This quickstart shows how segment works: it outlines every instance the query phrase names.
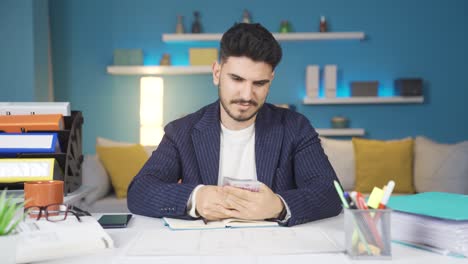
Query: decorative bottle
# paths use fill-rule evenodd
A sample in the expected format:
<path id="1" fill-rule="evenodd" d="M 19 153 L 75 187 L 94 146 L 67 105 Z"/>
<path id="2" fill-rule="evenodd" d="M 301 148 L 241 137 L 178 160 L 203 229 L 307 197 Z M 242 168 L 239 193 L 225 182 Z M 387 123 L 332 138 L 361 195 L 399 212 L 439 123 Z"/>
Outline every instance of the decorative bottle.
<path id="1" fill-rule="evenodd" d="M 320 20 L 320 24 L 319 31 L 322 32 L 327 32 L 327 23 L 325 19 L 325 16 L 321 16 Z"/>
<path id="2" fill-rule="evenodd" d="M 287 33 L 291 32 L 291 27 L 290 23 L 286 20 L 282 20 L 284 21 L 281 21 L 279 32 L 282 33 Z"/>
<path id="3" fill-rule="evenodd" d="M 179 15 L 177 17 L 176 32 L 177 34 L 181 34 L 185 33 L 184 27 L 183 24 L 183 16 Z"/>
<path id="4" fill-rule="evenodd" d="M 201 33 L 202 29 L 201 28 L 200 17 L 200 13 L 197 11 L 195 11 L 194 14 L 194 22 L 192 23 L 192 27 L 191 32 L 194 33 Z"/>
<path id="5" fill-rule="evenodd" d="M 251 18 L 250 14 L 247 9 L 244 9 L 243 13 L 242 22 L 243 23 L 251 23 Z"/>
<path id="6" fill-rule="evenodd" d="M 162 56 L 161 60 L 160 61 L 160 65 L 163 66 L 169 66 L 171 65 L 170 54 L 164 53 Z"/>

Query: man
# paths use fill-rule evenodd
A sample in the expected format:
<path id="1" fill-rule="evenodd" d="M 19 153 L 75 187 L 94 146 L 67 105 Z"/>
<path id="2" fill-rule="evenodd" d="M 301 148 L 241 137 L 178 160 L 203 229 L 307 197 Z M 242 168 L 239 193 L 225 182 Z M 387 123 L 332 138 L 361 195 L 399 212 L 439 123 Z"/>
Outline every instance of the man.
<path id="1" fill-rule="evenodd" d="M 224 34 L 221 41 L 220 61 L 213 64 L 213 82 L 218 88 L 219 100 L 185 117 L 170 123 L 165 127 L 165 134 L 159 146 L 129 186 L 128 193 L 128 207 L 133 213 L 156 217 L 168 217 L 190 219 L 201 217 L 207 220 L 218 220 L 232 217 L 253 220 L 272 219 L 284 225 L 290 226 L 337 215 L 342 209 L 333 184 L 337 178 L 322 148 L 317 133 L 303 115 L 265 103 L 274 74 L 274 70 L 282 58 L 281 48 L 271 33 L 259 24 L 241 24 L 235 25 Z M 227 186 L 221 186 L 225 177 L 238 179 L 257 180 L 263 183 L 258 192 Z"/>

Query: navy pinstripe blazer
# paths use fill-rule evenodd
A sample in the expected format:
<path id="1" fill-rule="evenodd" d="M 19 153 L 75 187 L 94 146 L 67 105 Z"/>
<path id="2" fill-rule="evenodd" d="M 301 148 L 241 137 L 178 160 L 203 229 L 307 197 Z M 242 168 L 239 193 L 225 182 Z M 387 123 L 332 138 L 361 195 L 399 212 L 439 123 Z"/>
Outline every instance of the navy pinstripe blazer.
<path id="1" fill-rule="evenodd" d="M 335 173 L 322 149 L 318 135 L 309 122 L 303 115 L 289 110 L 276 107 L 265 103 L 258 113 L 255 126 L 255 153 L 257 178 L 282 197 L 290 208 L 291 216 L 287 224 L 290 226 L 337 215 L 341 210 L 341 205 L 332 180 L 337 180 Z M 194 113 L 170 123 L 165 128 L 165 134 L 159 146 L 128 187 L 128 207 L 132 213 L 155 217 L 191 218 L 186 212 L 186 205 L 193 190 L 198 184 L 216 185 L 219 171 L 220 137 L 220 102 L 216 101 Z"/>

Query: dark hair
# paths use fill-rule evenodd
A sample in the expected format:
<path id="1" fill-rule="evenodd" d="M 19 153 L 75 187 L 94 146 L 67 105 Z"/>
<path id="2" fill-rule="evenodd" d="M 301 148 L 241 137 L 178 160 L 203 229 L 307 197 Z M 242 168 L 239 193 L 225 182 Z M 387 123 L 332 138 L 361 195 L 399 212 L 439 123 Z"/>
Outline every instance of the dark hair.
<path id="1" fill-rule="evenodd" d="M 239 57 L 245 56 L 257 62 L 264 62 L 272 66 L 273 71 L 282 58 L 282 50 L 279 44 L 270 32 L 260 24 L 237 23 L 223 34 L 220 45 L 220 52 L 221 62 L 226 61 L 230 56 Z"/>

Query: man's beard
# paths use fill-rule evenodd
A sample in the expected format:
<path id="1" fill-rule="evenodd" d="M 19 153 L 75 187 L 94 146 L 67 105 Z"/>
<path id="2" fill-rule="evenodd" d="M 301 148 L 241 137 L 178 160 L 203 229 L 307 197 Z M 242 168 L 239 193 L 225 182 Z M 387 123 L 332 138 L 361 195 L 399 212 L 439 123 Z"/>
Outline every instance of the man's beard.
<path id="1" fill-rule="evenodd" d="M 221 95 L 221 91 L 220 86 L 218 86 L 219 96 L 221 104 L 226 113 L 234 120 L 240 122 L 245 122 L 250 120 L 254 117 L 255 117 L 261 107 L 257 108 L 256 111 L 249 116 L 245 117 L 237 117 L 232 113 L 231 112 L 228 107 L 223 100 L 222 96 Z M 234 99 L 229 102 L 229 104 L 242 103 L 248 103 L 256 107 L 258 106 L 258 103 L 252 100 L 244 101 L 246 100 L 238 99 Z"/>

